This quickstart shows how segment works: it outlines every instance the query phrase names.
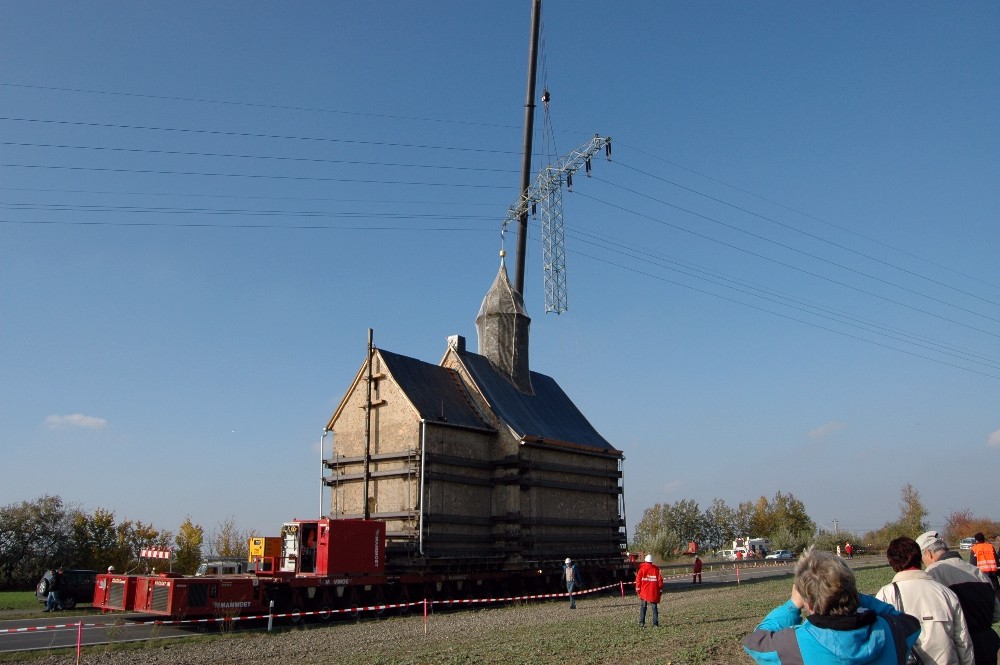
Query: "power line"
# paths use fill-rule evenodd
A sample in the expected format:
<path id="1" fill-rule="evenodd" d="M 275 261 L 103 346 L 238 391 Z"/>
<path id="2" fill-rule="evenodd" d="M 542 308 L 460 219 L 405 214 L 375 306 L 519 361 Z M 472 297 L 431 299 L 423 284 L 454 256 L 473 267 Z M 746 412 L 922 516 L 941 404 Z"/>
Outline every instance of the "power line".
<path id="1" fill-rule="evenodd" d="M 836 262 L 736 226 L 684 207 L 669 202 L 621 185 L 593 176 L 597 180 L 621 189 L 627 192 L 691 215 L 714 223 L 762 241 L 802 255 L 809 258 L 910 293 L 944 305 L 993 322 L 1000 323 L 1000 319 L 969 309 L 943 299 L 935 297 L 848 266 Z M 700 237 L 708 237 L 656 219 L 659 223 L 691 233 Z M 768 259 L 789 267 L 791 265 Z"/>
<path id="2" fill-rule="evenodd" d="M 340 182 L 346 183 L 402 185 L 414 186 L 445 187 L 509 190 L 509 186 L 462 183 L 454 183 L 346 178 L 257 174 L 162 170 L 152 169 L 137 169 L 30 164 L 2 163 L 0 167 L 10 168 L 39 169 L 141 174 L 146 175 L 172 175 L 235 178 L 265 179 L 283 181 Z"/>
<path id="3" fill-rule="evenodd" d="M 368 166 L 471 171 L 494 173 L 517 173 L 512 169 L 507 169 L 445 165 L 418 164 L 315 158 L 229 153 L 219 153 L 139 148 L 129 148 L 102 146 L 92 146 L 61 144 L 48 144 L 17 142 L 0 142 L 0 145 L 23 147 L 39 147 L 44 148 L 81 150 L 177 156 L 189 156 L 223 158 L 284 161 L 355 166 Z"/>
<path id="4" fill-rule="evenodd" d="M 463 232 L 483 233 L 488 231 L 482 228 L 443 227 L 381 226 L 366 225 L 362 226 L 345 226 L 294 224 L 287 225 L 254 223 L 223 224 L 202 222 L 138 222 L 102 220 L 90 221 L 73 220 L 69 221 L 49 220 L 18 220 L 0 219 L 0 224 L 23 225 L 130 227 L 171 228 L 258 229 L 303 230 L 349 230 L 372 231 Z"/>
<path id="5" fill-rule="evenodd" d="M 697 195 L 789 230 L 874 262 L 957 292 L 999 307 L 1000 303 L 977 295 L 894 264 L 819 236 L 753 211 L 664 178 L 622 163 L 619 159 L 617 164 L 633 171 Z"/>
<path id="6" fill-rule="evenodd" d="M 174 128 L 104 123 L 89 123 L 20 118 L 0 118 L 15 122 L 30 122 L 62 124 L 80 126 L 174 132 L 189 132 L 193 134 L 210 134 L 250 138 L 266 138 L 311 141 L 321 141 L 384 147 L 405 148 L 416 148 L 502 154 L 517 154 L 512 151 L 494 151 L 472 148 L 380 142 L 376 141 L 360 141 L 340 139 L 269 134 L 258 134 L 247 132 L 229 132 L 213 130 Z M 316 159 L 246 154 L 213 153 L 137 149 L 94 146 L 82 146 L 51 144 L 33 144 L 9 142 L 5 145 L 20 145 L 26 147 L 43 147 L 84 150 L 101 150 L 147 154 L 162 154 L 184 156 L 216 157 L 250 159 L 270 159 L 322 163 L 335 163 L 353 165 L 386 166 L 395 166 L 411 168 L 450 168 L 456 170 L 503 172 L 498 169 L 451 167 L 441 167 L 418 164 L 396 164 L 381 162 L 367 162 L 343 160 Z M 13 204 L 14 209 L 40 209 L 82 212 L 106 212 L 166 214 L 260 215 L 362 217 L 361 213 L 325 213 L 321 211 L 296 212 L 292 211 L 243 211 L 235 209 L 225 210 L 202 208 L 159 208 L 132 206 L 75 206 L 69 205 L 31 208 L 29 204 Z M 345 179 L 292 176 L 274 176 L 251 174 L 208 173 L 191 171 L 164 171 L 129 169 L 106 169 L 83 167 L 72 167 L 10 164 L 5 166 L 13 168 L 41 168 L 104 171 L 116 173 L 124 173 L 177 175 L 244 178 L 271 178 L 277 180 L 299 180 L 329 182 L 343 182 L 396 185 L 402 184 L 418 186 L 443 186 L 480 188 L 489 188 L 489 185 L 459 184 L 416 182 L 405 182 L 386 180 Z M 926 277 L 917 273 L 900 268 L 890 263 L 795 228 L 723 200 L 684 186 L 652 173 L 627 165 L 625 166 L 631 170 L 740 211 L 760 218 L 809 237 L 829 244 L 844 251 L 850 252 L 871 260 L 969 296 L 993 304 L 998 304 L 987 299 Z M 946 301 L 935 298 L 906 287 L 862 272 L 852 268 L 823 258 L 745 230 L 735 226 L 680 207 L 653 197 L 622 187 L 626 191 L 636 195 L 643 196 L 663 205 L 667 205 L 688 213 L 723 225 L 733 230 L 745 233 L 763 241 L 770 242 L 790 251 L 795 251 L 813 259 L 910 292 L 962 310 L 974 315 L 995 320 L 985 315 L 955 305 Z M 855 287 L 851 286 L 767 257 L 753 252 L 747 252 L 754 256 L 775 262 L 779 265 L 806 273 L 887 301 L 960 325 L 965 325 L 958 322 Z M 266 108 L 285 108 L 293 110 L 322 110 L 293 107 L 274 107 L 270 105 L 247 104 L 236 102 L 227 102 L 220 100 L 203 100 L 188 98 L 162 98 L 182 101 L 208 103 L 234 103 L 249 106 L 258 106 Z M 421 216 L 393 213 L 384 215 L 370 215 L 376 217 L 399 219 L 415 219 Z M 831 311 L 818 305 L 803 303 L 772 293 L 775 297 L 801 303 L 807 307 Z M 696 236 L 702 237 L 742 251 L 747 251 L 736 246 L 695 233 Z M 100 91 L 88 91 L 68 89 L 44 88 L 49 89 L 77 92 L 94 92 L 98 94 L 120 94 Z M 871 325 L 884 330 L 891 330 L 882 326 L 865 322 L 865 325 Z M 835 315 L 859 321 L 849 315 L 837 313 Z M 724 283 L 711 282 L 727 288 L 736 288 Z M 266 227 L 268 225 L 247 225 L 247 228 Z M 992 333 L 967 326 L 966 327 L 993 335 Z M 622 186 L 603 180 L 607 184 L 617 187 Z M 758 287 L 750 286 L 754 290 L 768 291 Z M 223 225 L 239 229 L 241 225 Z M 328 228 L 322 227 L 302 226 L 301 228 Z M 291 197 L 259 197 L 263 198 L 293 198 Z M 400 116 L 383 116 L 378 117 L 399 118 Z M 692 233 L 686 229 L 667 224 L 671 226 Z M 760 297 L 755 294 L 740 290 L 741 292 Z M 905 337 L 916 337 L 903 332 Z M 703 176 L 721 183 L 718 179 Z M 119 93 L 128 96 L 134 96 L 129 93 Z M 199 224 L 198 226 L 212 226 L 209 224 Z M 495 189 L 509 189 L 504 187 L 495 187 Z M 875 334 L 886 334 L 869 330 Z M 489 217 L 479 217 L 479 219 L 489 219 Z M 294 225 L 286 228 L 298 228 Z M 156 96 L 147 96 L 153 98 L 161 98 Z M 137 225 L 128 223 L 120 225 Z M 779 303 L 786 307 L 791 305 Z M 666 160 L 661 160 L 667 163 L 673 163 Z M 23 86 L 27 87 L 42 87 L 40 86 Z M 435 218 L 442 219 L 438 214 Z M 226 195 L 212 195 L 222 197 Z M 465 219 L 472 219 L 466 215 Z"/>
<path id="7" fill-rule="evenodd" d="M 12 187 L 0 187 L 0 191 L 50 193 L 90 194 L 109 195 L 163 197 L 207 198 L 297 201 L 380 204 L 402 204 L 448 206 L 488 206 L 494 208 L 502 207 L 503 203 L 479 202 L 468 202 L 445 200 L 423 200 L 371 199 L 355 199 L 339 197 L 310 197 L 242 194 L 217 194 L 186 192 L 164 192 L 74 189 Z"/>
<path id="8" fill-rule="evenodd" d="M 932 266 L 999 290 L 1000 286 L 936 262 L 916 254 L 842 226 L 820 217 L 787 205 L 699 171 L 619 141 L 618 144 L 644 155 L 724 186 L 733 190 L 831 227 L 912 258 Z"/>
<path id="9" fill-rule="evenodd" d="M 848 314 L 839 313 L 819 305 L 807 303 L 719 275 L 709 278 L 693 273 L 690 267 L 686 271 L 655 263 L 650 259 L 667 260 L 653 253 L 583 233 L 583 241 L 605 250 L 648 262 L 667 269 L 798 311 L 932 351 L 991 369 L 1000 369 L 1000 362 L 981 355 L 967 353 L 933 341 L 927 344 L 902 337 L 920 339 L 917 335 L 892 330 L 878 324 L 861 320 Z M 454 232 L 490 232 L 480 227 L 438 226 L 433 227 L 354 225 L 283 224 L 251 223 L 225 224 L 205 222 L 145 222 L 100 220 L 96 221 L 18 220 L 0 219 L 1 224 L 105 226 L 134 227 L 247 229 L 314 230 Z M 582 252 L 572 253 L 727 301 L 854 339 L 993 378 L 1000 377 L 856 335 L 732 298 Z M 190 209 L 162 208 L 152 209 L 124 206 L 61 206 L 57 204 L 50 209 L 64 211 L 154 212 L 172 214 L 270 215 L 343 217 L 350 218 L 383 218 L 387 216 L 367 213 L 328 213 L 320 211 L 262 211 L 227 209 Z M 441 219 L 439 215 L 415 215 L 393 214 L 388 216 L 393 219 Z M 810 310 L 830 311 L 833 316 Z M 453 216 L 461 220 L 465 216 Z"/>
<path id="10" fill-rule="evenodd" d="M 269 210 L 165 207 L 62 204 L 16 204 L 0 203 L 0 209 L 17 210 L 41 210 L 63 212 L 115 212 L 135 214 L 149 213 L 154 214 L 184 214 L 267 216 L 350 218 L 434 219 L 454 219 L 469 220 L 476 219 L 495 222 L 497 217 L 486 215 L 443 215 L 439 213 L 389 213 L 367 212 Z"/>
<path id="11" fill-rule="evenodd" d="M 978 370 L 935 358 L 880 342 L 855 335 L 850 333 L 761 307 L 661 276 L 656 275 L 635 268 L 576 251 L 574 253 L 618 268 L 678 286 L 719 299 L 806 325 L 870 344 L 968 372 L 994 379 L 1000 379 L 1000 375 Z"/>
<path id="12" fill-rule="evenodd" d="M 584 243 L 684 275 L 795 310 L 895 340 L 994 369 L 1000 370 L 1000 361 L 975 352 L 970 352 L 905 331 L 901 331 L 814 303 L 807 302 L 731 278 L 714 274 L 709 270 L 684 266 L 680 268 L 662 264 L 656 261 L 672 262 L 648 252 L 629 247 L 611 249 L 601 241 L 595 241 L 585 238 L 577 238 Z"/>
<path id="13" fill-rule="evenodd" d="M 0 121 L 47 124 L 112 129 L 126 129 L 159 132 L 165 132 L 245 138 L 255 138 L 332 143 L 352 145 L 450 151 L 477 153 L 516 155 L 521 153 L 514 151 L 452 146 L 412 144 L 406 143 L 292 135 L 278 134 L 270 134 L 189 128 L 90 122 L 0 116 Z"/>
<path id="14" fill-rule="evenodd" d="M 456 124 L 507 129 L 518 129 L 514 126 L 461 120 L 422 117 L 340 110 L 317 107 L 309 107 L 269 104 L 216 99 L 159 95 L 90 89 L 74 88 L 0 82 L 0 86 L 18 88 L 112 96 L 169 101 L 236 106 L 274 110 L 294 111 L 381 118 L 393 120 L 401 120 Z"/>
<path id="15" fill-rule="evenodd" d="M 670 223 L 658 218 L 615 204 L 610 203 L 583 193 L 577 193 L 576 195 L 585 197 L 621 211 L 670 227 L 709 241 L 790 269 L 852 290 L 920 313 L 979 332 L 999 338 L 999 334 L 948 318 L 943 316 L 852 285 L 764 255 L 730 243 Z"/>

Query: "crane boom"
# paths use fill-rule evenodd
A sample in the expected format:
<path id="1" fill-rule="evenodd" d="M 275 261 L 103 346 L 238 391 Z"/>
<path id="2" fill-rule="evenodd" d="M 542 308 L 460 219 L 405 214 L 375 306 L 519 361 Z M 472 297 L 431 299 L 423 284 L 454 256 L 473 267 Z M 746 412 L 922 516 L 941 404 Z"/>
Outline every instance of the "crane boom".
<path id="1" fill-rule="evenodd" d="M 589 178 L 591 158 L 603 149 L 609 162 L 611 158 L 611 138 L 596 135 L 591 140 L 547 165 L 538 175 L 532 185 L 526 189 L 517 202 L 510 207 L 503 224 L 504 230 L 510 222 L 516 222 L 538 203 L 541 203 L 543 270 L 545 297 L 545 312 L 563 313 L 567 308 L 567 298 L 564 227 L 563 223 L 562 188 L 564 183 L 571 192 L 573 173 L 586 166 L 586 174 Z"/>

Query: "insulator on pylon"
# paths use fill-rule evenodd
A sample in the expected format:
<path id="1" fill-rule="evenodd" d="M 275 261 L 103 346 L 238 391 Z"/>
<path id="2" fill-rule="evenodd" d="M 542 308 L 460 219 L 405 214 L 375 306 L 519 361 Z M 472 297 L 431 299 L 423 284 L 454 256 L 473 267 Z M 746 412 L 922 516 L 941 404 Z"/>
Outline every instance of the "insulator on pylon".
<path id="1" fill-rule="evenodd" d="M 587 158 L 585 162 L 585 172 L 587 177 L 591 177 L 591 159 Z"/>
<path id="2" fill-rule="evenodd" d="M 570 173 L 567 173 L 567 187 L 568 191 L 572 192 L 572 172 L 568 172 Z"/>
<path id="3" fill-rule="evenodd" d="M 538 202 L 532 201 L 531 206 L 531 214 L 533 218 L 537 216 L 537 203 Z"/>
<path id="4" fill-rule="evenodd" d="M 611 161 L 611 152 L 612 154 L 611 144 L 610 140 L 606 143 L 605 148 L 606 156 L 608 161 Z"/>

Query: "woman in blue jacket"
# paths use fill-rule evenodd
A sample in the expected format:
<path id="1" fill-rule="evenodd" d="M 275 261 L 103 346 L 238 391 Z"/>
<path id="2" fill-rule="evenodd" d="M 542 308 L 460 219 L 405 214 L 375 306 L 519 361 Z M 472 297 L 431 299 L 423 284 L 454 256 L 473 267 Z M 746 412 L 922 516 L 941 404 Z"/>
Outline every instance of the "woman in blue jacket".
<path id="1" fill-rule="evenodd" d="M 770 612 L 752 633 L 743 640 L 744 650 L 760 664 L 803 665 L 903 665 L 906 655 L 920 634 L 920 624 L 916 618 L 899 612 L 892 606 L 870 596 L 858 594 L 854 574 L 843 560 L 828 553 L 809 549 L 798 563 L 790 600 Z M 802 609 L 807 611 L 806 619 L 802 618 Z"/>

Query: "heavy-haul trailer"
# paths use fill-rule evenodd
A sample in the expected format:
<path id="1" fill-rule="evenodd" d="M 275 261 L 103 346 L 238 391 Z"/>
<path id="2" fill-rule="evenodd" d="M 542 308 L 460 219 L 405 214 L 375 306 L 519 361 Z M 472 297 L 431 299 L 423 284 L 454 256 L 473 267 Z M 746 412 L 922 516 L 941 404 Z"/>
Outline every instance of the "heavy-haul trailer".
<path id="1" fill-rule="evenodd" d="M 257 569 L 242 575 L 186 576 L 174 573 L 147 575 L 117 575 L 112 573 L 99 575 L 96 584 L 94 606 L 106 611 L 132 611 L 175 618 L 253 614 L 269 611 L 272 600 L 277 611 L 338 606 L 360 600 L 360 591 L 386 586 L 384 523 L 370 520 L 294 520 L 283 525 L 281 539 L 266 539 L 267 546 L 249 560 Z M 280 540 L 280 550 L 274 547 L 274 540 Z"/>
<path id="2" fill-rule="evenodd" d="M 126 611 L 177 619 L 313 612 L 326 619 L 336 611 L 357 612 L 357 608 L 394 605 L 405 611 L 410 604 L 427 599 L 449 599 L 504 597 L 525 593 L 562 591 L 560 562 L 516 566 L 489 561 L 455 560 L 419 568 L 412 561 L 387 570 L 384 523 L 376 520 L 334 520 L 323 518 L 314 520 L 296 520 L 283 524 L 280 537 L 251 538 L 250 572 L 235 575 L 187 576 L 169 572 L 149 575 L 102 574 L 97 577 L 93 606 L 104 611 Z M 592 585 L 627 577 L 628 563 L 615 558 L 605 561 L 580 562 L 593 573 Z"/>

